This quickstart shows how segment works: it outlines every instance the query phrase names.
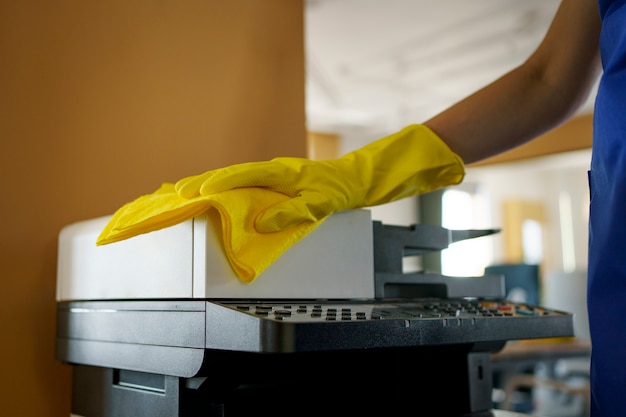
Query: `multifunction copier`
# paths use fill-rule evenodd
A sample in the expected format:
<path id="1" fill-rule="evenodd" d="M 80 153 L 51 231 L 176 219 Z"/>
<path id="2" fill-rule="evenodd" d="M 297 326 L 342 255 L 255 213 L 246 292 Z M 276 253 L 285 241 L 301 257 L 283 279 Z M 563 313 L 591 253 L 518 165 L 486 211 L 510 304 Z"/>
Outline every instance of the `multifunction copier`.
<path id="1" fill-rule="evenodd" d="M 218 226 L 209 215 L 202 215 L 168 228 L 100 247 L 94 242 L 110 217 L 81 221 L 64 227 L 59 235 L 56 358 L 73 366 L 72 414 L 87 417 L 370 415 L 459 416 L 493 417 L 491 356 L 511 340 L 573 336 L 573 314 L 504 299 L 504 276 L 452 277 L 425 271 L 405 272 L 405 259 L 443 250 L 457 241 L 491 235 L 499 230 L 451 230 L 435 225 L 395 226 L 372 220 L 370 210 L 351 210 L 332 215 L 308 235 L 291 247 L 251 283 L 244 283 L 232 272 L 223 250 Z"/>

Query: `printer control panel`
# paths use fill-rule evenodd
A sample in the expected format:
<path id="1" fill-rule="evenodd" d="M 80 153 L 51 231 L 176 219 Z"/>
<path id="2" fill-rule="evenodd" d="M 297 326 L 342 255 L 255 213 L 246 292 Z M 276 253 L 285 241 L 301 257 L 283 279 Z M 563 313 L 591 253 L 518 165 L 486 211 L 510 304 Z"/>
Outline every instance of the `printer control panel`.
<path id="1" fill-rule="evenodd" d="M 548 316 L 562 316 L 568 314 L 542 307 L 500 299 L 425 299 L 394 301 L 377 300 L 338 302 L 281 301 L 271 302 L 264 302 L 254 301 L 246 302 L 238 301 L 217 303 L 257 317 L 278 321 L 303 322 L 363 321 L 372 320 L 414 320 L 472 318 L 494 318 L 501 317 L 506 318 Z"/>

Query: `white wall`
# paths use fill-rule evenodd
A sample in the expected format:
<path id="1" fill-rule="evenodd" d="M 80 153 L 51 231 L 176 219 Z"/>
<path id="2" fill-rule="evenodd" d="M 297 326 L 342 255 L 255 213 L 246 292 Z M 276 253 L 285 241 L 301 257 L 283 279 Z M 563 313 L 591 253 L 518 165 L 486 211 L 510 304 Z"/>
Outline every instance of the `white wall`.
<path id="1" fill-rule="evenodd" d="M 589 150 L 584 150 L 537 158 L 531 160 L 484 167 L 468 168 L 464 182 L 479 184 L 488 193 L 492 213 L 493 227 L 502 227 L 502 203 L 507 200 L 525 200 L 544 203 L 546 210 L 546 220 L 544 232 L 544 272 L 567 270 L 571 265 L 564 261 L 564 252 L 563 244 L 573 248 L 575 260 L 574 269 L 584 270 L 587 264 L 588 212 L 589 194 L 587 178 L 591 155 Z M 571 196 L 571 229 L 573 238 L 562 242 L 562 236 L 569 237 L 568 230 L 563 229 L 559 196 L 564 192 Z M 494 261 L 499 262 L 504 258 L 502 242 L 494 238 Z"/>

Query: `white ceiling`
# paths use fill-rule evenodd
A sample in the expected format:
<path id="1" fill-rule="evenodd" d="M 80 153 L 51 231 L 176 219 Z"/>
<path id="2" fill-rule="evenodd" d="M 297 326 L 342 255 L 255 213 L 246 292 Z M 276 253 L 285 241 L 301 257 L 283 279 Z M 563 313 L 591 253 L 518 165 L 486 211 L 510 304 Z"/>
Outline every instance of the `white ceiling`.
<path id="1" fill-rule="evenodd" d="M 306 0 L 305 31 L 307 66 L 306 108 L 308 129 L 315 131 L 358 134 L 365 141 L 401 128 L 406 124 L 423 121 L 523 62 L 541 40 L 559 4 L 559 0 Z"/>

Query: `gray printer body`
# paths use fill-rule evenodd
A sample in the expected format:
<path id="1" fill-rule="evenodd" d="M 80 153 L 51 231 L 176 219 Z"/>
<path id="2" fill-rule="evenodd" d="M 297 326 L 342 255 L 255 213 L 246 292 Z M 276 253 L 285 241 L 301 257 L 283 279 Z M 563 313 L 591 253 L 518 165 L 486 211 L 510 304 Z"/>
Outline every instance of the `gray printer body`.
<path id="1" fill-rule="evenodd" d="M 431 225 L 389 226 L 370 219 L 368 210 L 357 210 L 336 215 L 294 246 L 252 284 L 241 284 L 230 270 L 208 219 L 200 217 L 172 228 L 117 243 L 104 250 L 91 244 L 105 218 L 68 226 L 60 235 L 56 358 L 74 366 L 73 414 L 86 417 L 197 416 L 237 416 L 241 415 L 381 413 L 413 407 L 419 415 L 492 416 L 490 355 L 510 340 L 573 336 L 572 314 L 506 301 L 502 276 L 450 277 L 424 272 L 404 273 L 403 258 L 441 250 L 456 241 L 490 234 L 497 231 L 453 231 Z M 440 402 L 441 394 L 449 393 L 453 400 Z"/>

